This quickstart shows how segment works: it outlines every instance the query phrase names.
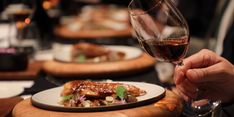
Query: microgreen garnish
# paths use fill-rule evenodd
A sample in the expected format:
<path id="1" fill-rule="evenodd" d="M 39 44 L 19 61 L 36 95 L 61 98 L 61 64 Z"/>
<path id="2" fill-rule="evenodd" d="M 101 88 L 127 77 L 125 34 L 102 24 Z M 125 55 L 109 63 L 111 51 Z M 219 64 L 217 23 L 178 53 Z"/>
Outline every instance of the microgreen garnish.
<path id="1" fill-rule="evenodd" d="M 77 59 L 78 64 L 79 63 L 81 63 L 85 62 L 86 58 L 87 57 L 83 54 L 80 54 Z"/>
<path id="2" fill-rule="evenodd" d="M 64 96 L 63 95 L 62 100 L 65 101 L 69 100 L 75 95 L 72 94 Z"/>
<path id="3" fill-rule="evenodd" d="M 125 96 L 125 92 L 126 90 L 124 86 L 117 86 L 116 91 L 116 95 L 122 100 L 123 100 Z"/>

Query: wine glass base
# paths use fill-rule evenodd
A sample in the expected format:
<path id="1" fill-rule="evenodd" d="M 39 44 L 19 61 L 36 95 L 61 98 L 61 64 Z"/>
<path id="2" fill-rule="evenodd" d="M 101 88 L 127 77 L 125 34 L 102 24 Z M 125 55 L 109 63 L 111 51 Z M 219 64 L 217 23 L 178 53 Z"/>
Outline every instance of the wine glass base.
<path id="1" fill-rule="evenodd" d="M 213 110 L 214 111 L 219 105 L 220 107 L 221 101 L 210 101 L 204 105 L 200 106 L 191 106 L 191 103 L 184 103 L 184 109 L 183 114 L 187 117 L 206 117 L 212 114 Z"/>

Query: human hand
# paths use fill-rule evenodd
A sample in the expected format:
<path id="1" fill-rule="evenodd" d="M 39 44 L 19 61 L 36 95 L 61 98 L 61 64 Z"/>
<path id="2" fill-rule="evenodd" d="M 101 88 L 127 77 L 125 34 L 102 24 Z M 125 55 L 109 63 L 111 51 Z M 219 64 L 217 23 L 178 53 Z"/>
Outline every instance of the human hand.
<path id="1" fill-rule="evenodd" d="M 225 59 L 217 55 L 211 51 L 206 49 L 204 49 L 199 52 L 185 59 L 184 60 L 184 64 L 185 65 L 176 67 L 174 76 L 174 80 L 176 85 L 177 91 L 179 94 L 181 96 L 187 101 L 192 98 L 193 100 L 197 95 L 197 90 L 198 88 L 202 90 L 203 91 L 202 96 L 207 99 L 216 100 L 220 100 L 223 102 L 227 102 L 231 101 L 234 97 L 234 91 L 233 93 L 234 85 L 234 66 L 229 62 Z"/>

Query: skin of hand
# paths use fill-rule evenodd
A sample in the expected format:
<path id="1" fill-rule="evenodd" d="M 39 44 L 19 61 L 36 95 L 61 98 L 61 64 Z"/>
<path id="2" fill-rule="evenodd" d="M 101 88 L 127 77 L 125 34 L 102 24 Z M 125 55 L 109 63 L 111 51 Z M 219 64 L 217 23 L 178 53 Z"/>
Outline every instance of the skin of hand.
<path id="1" fill-rule="evenodd" d="M 195 99 L 196 98 L 198 94 L 197 89 L 198 89 L 203 92 L 202 93 L 198 95 L 201 96 L 206 99 L 216 100 L 220 100 L 224 103 L 226 103 L 230 102 L 234 100 L 234 67 L 230 62 L 214 53 L 212 51 L 205 49 L 204 49 L 199 52 L 183 60 L 184 65 L 175 67 L 174 79 L 176 86 L 177 91 L 180 96 L 181 96 L 187 101 L 191 99 Z"/>

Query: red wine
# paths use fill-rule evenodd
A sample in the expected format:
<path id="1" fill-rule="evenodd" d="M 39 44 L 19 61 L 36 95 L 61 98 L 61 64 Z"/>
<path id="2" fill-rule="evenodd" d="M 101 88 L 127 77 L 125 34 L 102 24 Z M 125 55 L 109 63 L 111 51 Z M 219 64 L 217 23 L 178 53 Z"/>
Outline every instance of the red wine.
<path id="1" fill-rule="evenodd" d="M 24 22 L 26 18 L 28 18 L 30 15 L 32 11 L 30 10 L 21 10 L 23 11 L 19 11 L 11 14 L 13 18 L 13 20 L 14 20 L 18 22 Z"/>
<path id="2" fill-rule="evenodd" d="M 178 62 L 179 61 L 183 58 L 184 58 L 188 49 L 188 44 L 189 38 L 187 36 L 179 39 L 169 38 L 171 39 L 164 39 L 160 41 L 158 40 L 160 39 L 153 39 L 145 40 L 140 42 L 144 48 L 148 53 L 149 54 L 154 57 L 162 61 L 174 62 Z"/>

